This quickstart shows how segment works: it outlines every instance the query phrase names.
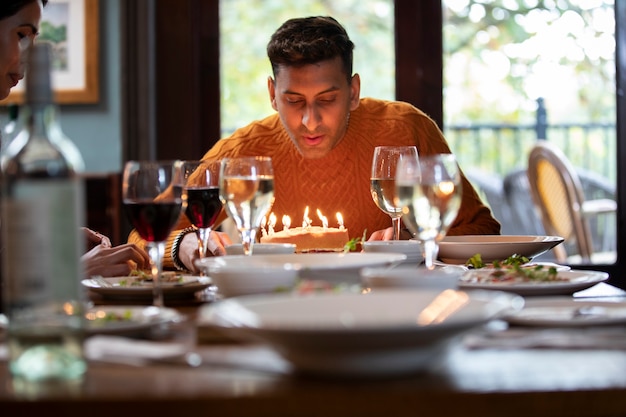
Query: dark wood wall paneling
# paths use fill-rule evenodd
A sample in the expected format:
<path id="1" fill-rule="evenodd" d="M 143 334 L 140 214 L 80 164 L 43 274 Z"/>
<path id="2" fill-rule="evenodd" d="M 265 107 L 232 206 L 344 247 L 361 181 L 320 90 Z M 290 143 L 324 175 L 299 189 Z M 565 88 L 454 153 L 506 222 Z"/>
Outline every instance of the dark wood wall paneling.
<path id="1" fill-rule="evenodd" d="M 156 7 L 156 77 L 157 105 L 156 109 L 157 143 L 156 157 L 162 159 L 178 158 L 185 159 L 199 159 L 220 136 L 219 46 L 219 25 L 218 0 L 161 0 L 155 3 Z"/>
<path id="2" fill-rule="evenodd" d="M 122 2 L 124 11 L 123 30 L 125 81 L 125 87 L 124 153 L 125 160 L 146 157 L 194 159 L 202 156 L 220 136 L 219 43 L 219 0 L 138 0 L 131 2 Z M 396 99 L 409 102 L 426 112 L 443 128 L 443 100 L 442 9 L 440 0 L 395 0 L 396 48 Z M 626 99 L 623 92 L 626 87 L 626 24 L 626 2 L 618 1 L 615 6 L 617 27 L 618 157 L 620 161 L 626 160 Z M 626 196 L 626 178 L 618 163 L 618 254 L 626 248 L 625 218 Z M 620 277 L 624 257 L 619 256 L 616 265 L 592 267 L 612 272 L 612 282 L 626 288 L 626 277 Z"/>
<path id="3" fill-rule="evenodd" d="M 443 77 L 442 5 L 440 0 L 395 0 L 395 17 L 396 87 L 396 99 L 411 103 L 423 111 L 435 120 L 441 129 L 443 129 L 443 98 L 442 93 Z"/>

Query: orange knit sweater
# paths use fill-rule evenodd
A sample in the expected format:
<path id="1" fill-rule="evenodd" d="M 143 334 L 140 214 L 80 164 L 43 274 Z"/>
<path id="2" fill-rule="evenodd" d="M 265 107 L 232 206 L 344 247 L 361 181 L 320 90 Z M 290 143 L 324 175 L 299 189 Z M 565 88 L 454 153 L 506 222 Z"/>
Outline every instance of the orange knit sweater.
<path id="1" fill-rule="evenodd" d="M 249 156 L 271 156 L 275 178 L 274 191 L 275 201 L 271 210 L 279 220 L 275 230 L 282 230 L 281 220 L 283 215 L 290 215 L 293 226 L 300 226 L 306 205 L 310 210 L 309 216 L 315 224 L 321 224 L 316 213 L 317 208 L 329 219 L 329 226 L 334 226 L 336 212 L 341 213 L 351 238 L 361 237 L 366 229 L 368 237 L 374 231 L 392 226 L 390 218 L 375 205 L 370 192 L 370 174 L 374 147 L 384 145 L 416 145 L 419 155 L 451 152 L 441 132 L 432 119 L 421 111 L 406 103 L 364 98 L 357 109 L 351 113 L 349 125 L 345 136 L 328 155 L 320 159 L 304 159 L 293 145 L 282 125 L 277 113 L 235 131 L 232 135 L 219 141 L 205 154 L 204 159 L 220 159 L 224 157 Z M 449 231 L 448 235 L 489 234 L 500 234 L 500 226 L 463 175 L 463 197 L 460 212 Z M 180 230 L 190 225 L 184 215 L 167 243 L 164 267 L 173 266 L 170 256 L 171 242 Z M 143 243 L 134 232 L 129 237 L 130 242 Z"/>

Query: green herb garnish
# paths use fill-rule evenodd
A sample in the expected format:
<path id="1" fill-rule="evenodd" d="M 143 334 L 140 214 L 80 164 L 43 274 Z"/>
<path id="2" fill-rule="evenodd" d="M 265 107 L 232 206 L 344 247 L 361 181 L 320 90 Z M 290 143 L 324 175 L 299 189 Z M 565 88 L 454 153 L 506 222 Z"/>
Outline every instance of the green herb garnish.
<path id="1" fill-rule="evenodd" d="M 346 252 L 357 251 L 358 249 L 358 245 L 363 243 L 366 241 L 366 237 L 367 229 L 365 229 L 361 238 L 353 238 L 351 239 L 345 244 L 343 249 L 344 253 Z"/>

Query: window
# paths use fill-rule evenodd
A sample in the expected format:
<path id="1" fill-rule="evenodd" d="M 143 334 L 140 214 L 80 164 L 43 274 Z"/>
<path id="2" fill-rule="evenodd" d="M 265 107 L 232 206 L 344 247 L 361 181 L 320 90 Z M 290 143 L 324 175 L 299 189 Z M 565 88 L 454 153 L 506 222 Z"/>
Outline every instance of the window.
<path id="1" fill-rule="evenodd" d="M 615 57 L 615 20 L 612 0 L 573 0 L 557 2 L 490 0 L 444 0 L 444 98 L 445 134 L 462 165 L 477 187 L 489 193 L 496 180 L 517 175 L 517 186 L 523 179 L 528 153 L 537 139 L 546 139 L 561 148 L 582 176 L 588 198 L 614 197 L 617 178 L 616 135 Z M 593 222 L 594 245 L 597 250 L 615 250 L 616 218 L 609 216 Z M 511 218 L 503 219 L 503 234 L 536 234 L 542 231 L 530 205 L 521 219 Z M 498 216 L 499 204 L 494 196 L 485 196 Z M 515 200 L 518 206 L 529 199 L 527 194 Z M 481 183 L 486 174 L 491 184 Z"/>
<path id="2" fill-rule="evenodd" d="M 281 0 L 220 0 L 220 11 L 221 124 L 224 134 L 273 112 L 267 95 L 267 77 L 271 75 L 271 67 L 266 55 L 266 46 L 272 33 L 285 21 L 291 18 L 318 15 L 331 15 L 344 26 L 355 45 L 354 58 L 354 71 L 361 75 L 362 83 L 361 95 L 393 100 L 395 92 L 393 9 L 393 0 L 348 0 L 333 2 L 319 0 L 311 1 L 285 2 Z"/>

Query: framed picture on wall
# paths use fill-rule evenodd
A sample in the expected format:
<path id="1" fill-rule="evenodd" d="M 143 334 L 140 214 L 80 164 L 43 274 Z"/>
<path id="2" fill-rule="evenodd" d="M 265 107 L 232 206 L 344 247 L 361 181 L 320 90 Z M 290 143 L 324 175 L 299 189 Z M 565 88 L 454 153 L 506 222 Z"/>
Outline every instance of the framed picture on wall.
<path id="1" fill-rule="evenodd" d="M 98 0 L 49 0 L 43 11 L 42 20 L 39 30 L 40 34 L 35 42 L 40 41 L 52 42 L 54 54 L 53 59 L 52 82 L 57 104 L 69 104 L 96 103 L 99 99 L 99 76 L 98 72 L 99 58 L 99 27 Z M 12 91 L 4 103 L 22 103 L 24 96 L 24 79 Z"/>

